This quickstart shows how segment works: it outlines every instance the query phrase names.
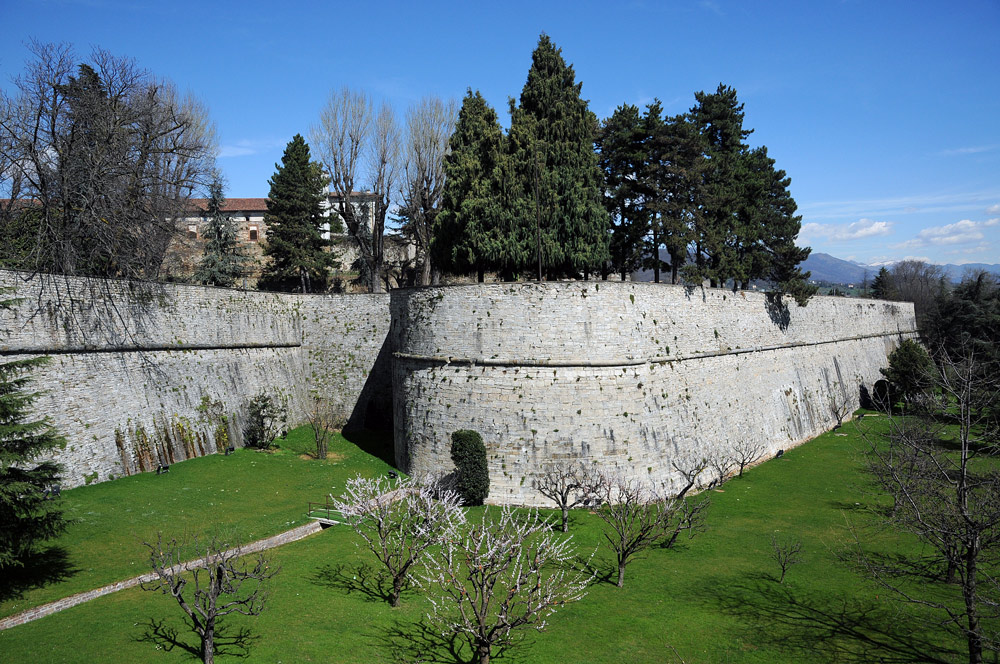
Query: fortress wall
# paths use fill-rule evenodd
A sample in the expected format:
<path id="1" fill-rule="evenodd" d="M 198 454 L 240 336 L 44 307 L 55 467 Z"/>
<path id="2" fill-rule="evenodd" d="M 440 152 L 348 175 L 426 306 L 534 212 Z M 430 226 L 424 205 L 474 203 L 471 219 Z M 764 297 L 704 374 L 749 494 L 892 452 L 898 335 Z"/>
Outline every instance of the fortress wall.
<path id="1" fill-rule="evenodd" d="M 480 431 L 487 445 L 492 486 L 489 502 L 546 504 L 531 488 L 531 474 L 553 458 L 578 460 L 670 485 L 680 480 L 671 463 L 684 465 L 727 450 L 733 441 L 748 440 L 761 444 L 769 454 L 799 443 L 835 425 L 834 409 L 856 410 L 860 385 L 872 385 L 892 348 L 915 329 L 912 305 L 825 297 L 813 298 L 805 308 L 774 309 L 763 295 L 657 285 L 602 283 L 513 284 L 393 291 L 392 302 L 396 353 L 394 392 L 397 465 L 416 474 L 450 468 L 450 433 L 463 427 Z"/>
<path id="2" fill-rule="evenodd" d="M 64 466 L 67 487 L 152 469 L 158 465 L 216 452 L 229 443 L 241 445 L 246 403 L 263 391 L 288 400 L 290 424 L 302 423 L 312 389 L 323 392 L 337 411 L 350 415 L 374 382 L 370 377 L 389 327 L 387 296 L 323 296 L 263 293 L 171 284 L 141 284 L 38 275 L 34 278 L 0 270 L 0 287 L 14 288 L 13 296 L 21 300 L 13 310 L 0 311 L 0 361 L 49 354 L 49 365 L 32 373 L 35 388 L 46 390 L 35 403 L 36 413 L 48 415 L 68 440 L 68 446 L 55 456 Z"/>

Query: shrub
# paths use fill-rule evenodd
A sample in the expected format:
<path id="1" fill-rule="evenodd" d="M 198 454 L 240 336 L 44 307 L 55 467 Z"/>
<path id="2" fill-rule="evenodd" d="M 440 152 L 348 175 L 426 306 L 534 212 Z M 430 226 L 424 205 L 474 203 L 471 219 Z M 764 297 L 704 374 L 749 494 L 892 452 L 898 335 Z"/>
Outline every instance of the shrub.
<path id="1" fill-rule="evenodd" d="M 283 403 L 277 403 L 275 399 L 263 392 L 250 399 L 248 406 L 247 420 L 243 430 L 244 446 L 257 449 L 269 449 L 286 421 L 287 415 L 286 409 Z"/>
<path id="2" fill-rule="evenodd" d="M 486 450 L 480 434 L 471 430 L 460 430 L 452 433 L 451 457 L 456 467 L 456 489 L 466 505 L 481 505 L 489 494 L 489 477 Z"/>

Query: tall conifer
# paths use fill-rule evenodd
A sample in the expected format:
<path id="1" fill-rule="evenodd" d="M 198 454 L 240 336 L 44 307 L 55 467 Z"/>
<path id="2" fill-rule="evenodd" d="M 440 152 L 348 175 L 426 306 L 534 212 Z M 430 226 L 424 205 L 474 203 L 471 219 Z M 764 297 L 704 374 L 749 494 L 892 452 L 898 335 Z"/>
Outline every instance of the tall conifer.
<path id="1" fill-rule="evenodd" d="M 244 275 L 248 258 L 239 242 L 236 225 L 231 216 L 224 212 L 225 203 L 222 178 L 217 174 L 209 185 L 209 198 L 206 205 L 206 214 L 209 219 L 205 233 L 206 242 L 203 255 L 194 276 L 195 281 L 199 283 L 227 287 L 231 287 Z"/>
<path id="2" fill-rule="evenodd" d="M 263 254 L 273 259 L 265 268 L 260 280 L 261 288 L 275 290 L 309 292 L 325 290 L 328 269 L 334 262 L 334 256 L 326 250 L 330 243 L 323 238 L 323 226 L 328 222 L 338 227 L 329 229 L 335 232 L 340 229 L 337 217 L 323 217 L 321 204 L 328 184 L 320 164 L 311 161 L 309 148 L 302 136 L 297 134 L 287 145 L 280 164 L 269 182 L 271 186 L 265 217 L 268 243 Z"/>
<path id="3" fill-rule="evenodd" d="M 510 212 L 503 204 L 499 184 L 499 173 L 504 139 L 495 110 L 491 108 L 479 92 L 469 89 L 463 100 L 455 130 L 450 140 L 450 152 L 445 158 L 445 182 L 440 213 L 435 218 L 431 248 L 434 262 L 443 269 L 455 273 L 476 272 L 481 282 L 486 270 L 502 270 L 501 249 L 506 240 L 501 234 L 501 219 Z"/>
<path id="4" fill-rule="evenodd" d="M 532 57 L 532 64 L 517 107 L 511 100 L 511 129 L 508 139 L 510 162 L 519 191 L 511 230 L 515 245 L 510 247 L 512 261 L 528 274 L 541 270 L 553 276 L 574 275 L 601 267 L 609 258 L 609 216 L 601 203 L 602 178 L 594 148 L 598 122 L 581 95 L 581 84 L 575 82 L 575 73 L 546 34 L 542 34 Z"/>

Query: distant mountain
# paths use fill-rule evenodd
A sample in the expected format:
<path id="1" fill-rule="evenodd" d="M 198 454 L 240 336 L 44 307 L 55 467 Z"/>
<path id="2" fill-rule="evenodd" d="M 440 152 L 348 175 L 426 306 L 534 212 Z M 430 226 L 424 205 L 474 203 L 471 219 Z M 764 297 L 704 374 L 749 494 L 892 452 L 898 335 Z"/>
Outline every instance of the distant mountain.
<path id="1" fill-rule="evenodd" d="M 891 270 L 892 262 L 865 264 L 845 260 L 823 253 L 813 252 L 802 265 L 803 269 L 811 272 L 810 280 L 829 282 L 833 284 L 862 284 L 866 276 L 869 283 L 873 280 L 883 266 Z M 969 270 L 983 270 L 1000 275 L 1000 264 L 991 264 L 976 263 L 961 265 L 948 264 L 940 266 L 951 281 L 958 282 Z M 652 270 L 633 273 L 633 279 L 637 281 L 653 281 Z M 661 248 L 661 259 L 669 261 L 669 256 Z M 669 280 L 669 273 L 660 277 L 664 280 Z"/>
<path id="2" fill-rule="evenodd" d="M 842 260 L 828 254 L 813 252 L 802 265 L 803 269 L 811 272 L 810 280 L 823 281 L 838 284 L 859 284 L 863 282 L 866 274 L 870 282 L 883 266 L 891 270 L 892 262 L 866 265 L 850 261 Z M 1000 264 L 973 263 L 961 265 L 950 264 L 940 265 L 949 279 L 954 282 L 958 282 L 970 271 L 984 270 L 995 274 L 1000 275 Z"/>

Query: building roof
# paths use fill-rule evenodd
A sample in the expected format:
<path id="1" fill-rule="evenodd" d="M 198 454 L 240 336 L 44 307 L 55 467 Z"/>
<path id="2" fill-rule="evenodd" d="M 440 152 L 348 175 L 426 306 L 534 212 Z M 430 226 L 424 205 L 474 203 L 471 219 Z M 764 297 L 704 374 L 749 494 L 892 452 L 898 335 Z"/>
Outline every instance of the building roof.
<path id="1" fill-rule="evenodd" d="M 267 198 L 226 198 L 222 211 L 231 213 L 238 212 L 267 212 Z M 190 205 L 194 210 L 204 212 L 207 208 L 208 199 L 202 198 L 192 198 L 188 200 Z M 373 192 L 363 191 L 353 191 L 350 198 L 370 198 L 374 196 Z M 332 199 L 339 198 L 336 194 L 331 192 L 327 196 Z"/>

